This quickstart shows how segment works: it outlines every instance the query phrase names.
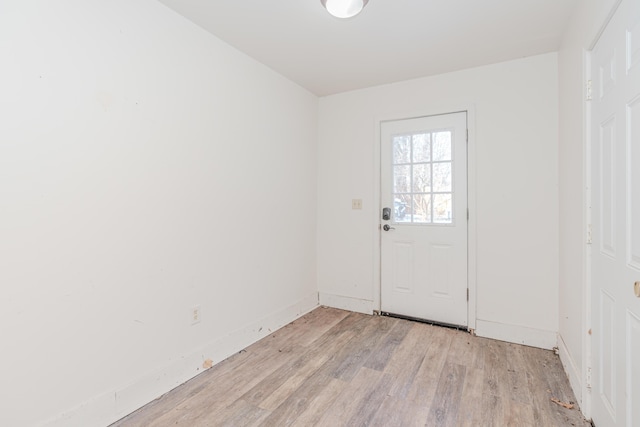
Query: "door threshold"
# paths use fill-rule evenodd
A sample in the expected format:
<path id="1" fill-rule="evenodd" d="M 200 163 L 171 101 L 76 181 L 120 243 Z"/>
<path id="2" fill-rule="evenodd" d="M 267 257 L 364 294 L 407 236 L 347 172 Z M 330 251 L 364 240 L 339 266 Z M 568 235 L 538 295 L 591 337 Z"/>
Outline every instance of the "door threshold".
<path id="1" fill-rule="evenodd" d="M 437 326 L 468 332 L 469 332 L 468 326 L 464 326 L 435 321 L 427 319 L 419 318 L 393 313 L 382 311 L 378 312 L 382 316 L 391 317 L 411 321 Z"/>

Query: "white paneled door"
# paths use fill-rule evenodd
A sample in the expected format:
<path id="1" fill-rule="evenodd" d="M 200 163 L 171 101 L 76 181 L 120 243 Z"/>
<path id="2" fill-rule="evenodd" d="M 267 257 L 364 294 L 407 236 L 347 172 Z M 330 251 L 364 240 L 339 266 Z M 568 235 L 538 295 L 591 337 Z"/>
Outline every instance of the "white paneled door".
<path id="1" fill-rule="evenodd" d="M 623 0 L 595 47 L 591 55 L 592 93 L 591 109 L 592 171 L 592 347 L 592 418 L 597 427 L 640 427 L 640 6 L 640 0 Z"/>
<path id="2" fill-rule="evenodd" d="M 468 325 L 467 311 L 467 119 L 466 112 L 455 113 L 386 122 L 381 123 L 381 311 L 389 313 L 454 325 L 464 326 Z"/>

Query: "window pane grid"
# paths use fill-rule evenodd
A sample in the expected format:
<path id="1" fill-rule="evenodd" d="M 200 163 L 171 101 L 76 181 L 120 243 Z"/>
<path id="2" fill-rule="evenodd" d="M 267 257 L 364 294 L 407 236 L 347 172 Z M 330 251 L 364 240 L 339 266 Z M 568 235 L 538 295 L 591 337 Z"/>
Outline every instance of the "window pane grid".
<path id="1" fill-rule="evenodd" d="M 453 171 L 451 131 L 442 131 L 424 132 L 394 136 L 392 145 L 393 153 L 393 176 L 394 222 L 400 223 L 433 224 L 451 224 L 453 220 L 452 216 L 453 192 L 452 181 Z"/>

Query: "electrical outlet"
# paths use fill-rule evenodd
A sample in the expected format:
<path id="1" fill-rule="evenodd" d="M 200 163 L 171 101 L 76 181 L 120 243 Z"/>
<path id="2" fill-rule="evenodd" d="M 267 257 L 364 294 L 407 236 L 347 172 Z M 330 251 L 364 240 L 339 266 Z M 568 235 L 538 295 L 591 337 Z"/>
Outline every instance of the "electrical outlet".
<path id="1" fill-rule="evenodd" d="M 352 199 L 352 209 L 355 210 L 361 210 L 362 208 L 362 199 Z"/>
<path id="2" fill-rule="evenodd" d="M 197 306 L 193 306 L 191 313 L 191 325 L 194 325 L 201 322 L 201 309 L 200 305 L 195 305 Z"/>

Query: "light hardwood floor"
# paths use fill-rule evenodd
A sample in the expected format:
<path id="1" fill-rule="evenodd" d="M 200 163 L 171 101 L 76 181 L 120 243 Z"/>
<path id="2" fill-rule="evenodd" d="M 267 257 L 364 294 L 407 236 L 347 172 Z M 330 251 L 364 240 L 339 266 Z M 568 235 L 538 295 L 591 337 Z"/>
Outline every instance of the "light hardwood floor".
<path id="1" fill-rule="evenodd" d="M 231 357 L 116 423 L 112 427 L 147 426 L 428 426 L 516 426 L 520 427 L 589 426 L 576 407 L 567 409 L 553 402 L 552 397 L 566 403 L 576 401 L 558 359 L 554 352 L 475 337 L 468 333 L 399 319 L 365 315 L 321 307 Z"/>

